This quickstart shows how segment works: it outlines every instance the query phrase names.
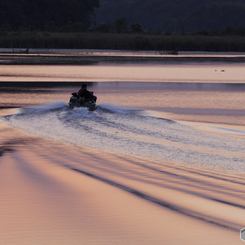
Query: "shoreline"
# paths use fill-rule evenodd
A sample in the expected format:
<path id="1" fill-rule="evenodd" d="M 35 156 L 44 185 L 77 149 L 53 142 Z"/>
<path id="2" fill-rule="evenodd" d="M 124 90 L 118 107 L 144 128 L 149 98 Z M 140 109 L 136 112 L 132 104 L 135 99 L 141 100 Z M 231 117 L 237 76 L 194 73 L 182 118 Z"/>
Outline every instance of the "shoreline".
<path id="1" fill-rule="evenodd" d="M 27 53 L 21 53 L 21 48 L 19 52 L 15 51 L 13 52 L 9 51 L 5 52 L 4 51 L 0 52 L 0 65 L 79 65 L 94 64 L 100 62 L 159 62 L 166 63 L 164 62 L 191 63 L 195 62 L 199 63 L 208 62 L 241 63 L 245 63 L 245 55 L 240 53 L 215 53 L 195 52 L 191 53 L 185 52 L 181 52 L 177 55 L 172 55 L 167 53 L 163 53 L 156 51 L 129 51 L 107 50 L 50 50 L 52 51 L 44 50 L 31 50 Z"/>

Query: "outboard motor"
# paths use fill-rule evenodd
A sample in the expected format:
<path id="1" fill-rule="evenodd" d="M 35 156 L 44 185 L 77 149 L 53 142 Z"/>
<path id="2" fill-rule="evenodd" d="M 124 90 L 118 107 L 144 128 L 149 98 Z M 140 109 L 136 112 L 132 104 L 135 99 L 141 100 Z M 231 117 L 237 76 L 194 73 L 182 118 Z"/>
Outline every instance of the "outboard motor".
<path id="1" fill-rule="evenodd" d="M 94 96 L 92 91 L 90 91 L 90 100 L 92 103 L 96 103 L 97 99 L 97 98 L 98 97 Z"/>
<path id="2" fill-rule="evenodd" d="M 73 96 L 71 97 L 69 102 L 73 103 L 77 103 L 77 93 L 73 92 L 75 93 L 70 94 Z"/>

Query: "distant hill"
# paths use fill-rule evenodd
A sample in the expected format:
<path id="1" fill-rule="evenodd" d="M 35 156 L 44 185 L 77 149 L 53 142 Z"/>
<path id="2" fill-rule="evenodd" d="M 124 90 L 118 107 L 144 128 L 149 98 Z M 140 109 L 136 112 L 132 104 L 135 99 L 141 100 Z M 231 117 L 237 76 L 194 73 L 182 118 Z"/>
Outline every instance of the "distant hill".
<path id="1" fill-rule="evenodd" d="M 214 30 L 220 31 L 228 26 L 239 27 L 245 27 L 245 0 L 149 0 L 100 0 L 100 7 L 96 11 L 96 17 L 97 25 L 104 22 L 104 24 L 111 23 L 117 19 L 122 18 L 127 18 L 129 25 L 137 23 L 141 25 L 143 30 L 154 31 L 176 32 L 179 33 L 197 32 L 203 30 L 209 31 Z"/>

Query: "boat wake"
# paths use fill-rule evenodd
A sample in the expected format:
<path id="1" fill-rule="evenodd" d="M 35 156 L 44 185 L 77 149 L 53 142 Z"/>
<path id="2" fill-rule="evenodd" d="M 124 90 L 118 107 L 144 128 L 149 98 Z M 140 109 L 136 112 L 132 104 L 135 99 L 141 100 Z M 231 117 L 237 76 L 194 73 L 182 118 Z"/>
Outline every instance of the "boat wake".
<path id="1" fill-rule="evenodd" d="M 200 164 L 245 172 L 245 145 L 244 140 L 226 135 L 209 132 L 205 132 L 198 128 L 162 118 L 154 117 L 147 115 L 145 111 L 118 107 L 110 104 L 102 104 L 94 111 L 90 111 L 86 108 L 75 108 L 71 111 L 65 102 L 57 102 L 49 104 L 31 107 L 21 108 L 17 114 L 2 117 L 1 120 L 6 122 L 11 126 L 22 130 L 31 134 L 49 138 L 81 146 L 94 148 L 108 152 L 121 154 L 148 159 L 160 161 L 168 160 L 177 163 Z"/>

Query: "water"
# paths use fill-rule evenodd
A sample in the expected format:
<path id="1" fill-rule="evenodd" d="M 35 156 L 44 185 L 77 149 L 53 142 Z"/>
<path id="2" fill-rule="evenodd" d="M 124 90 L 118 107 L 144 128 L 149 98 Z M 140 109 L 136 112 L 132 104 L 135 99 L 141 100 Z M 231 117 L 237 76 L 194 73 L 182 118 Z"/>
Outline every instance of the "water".
<path id="1" fill-rule="evenodd" d="M 125 62 L 116 62 L 112 63 L 108 62 L 98 62 L 98 63 L 83 65 L 51 65 L 47 66 L 43 65 L 36 65 L 32 66 L 24 65 L 0 65 L 0 81 L 70 81 L 111 82 L 156 82 L 201 83 L 230 83 L 234 84 L 239 83 L 244 83 L 245 71 L 245 65 L 242 63 L 205 63 L 189 63 L 185 62 L 181 63 L 167 62 Z"/>
<path id="2" fill-rule="evenodd" d="M 245 121 L 245 88 L 243 80 L 243 64 L 200 63 L 196 64 L 176 63 L 127 63 L 98 63 L 93 65 L 79 66 L 0 66 L 0 143 L 0 175 L 1 205 L 0 214 L 2 218 L 0 237 L 7 244 L 32 244 L 36 242 L 40 244 L 200 244 L 240 244 L 239 231 L 244 225 Z M 77 108 L 70 110 L 67 105 L 71 92 L 77 92 L 84 80 L 97 97 L 97 110 L 89 111 L 85 108 Z"/>
<path id="3" fill-rule="evenodd" d="M 85 108 L 77 108 L 71 111 L 63 101 L 59 103 L 20 109 L 19 114 L 15 114 L 4 118 L 11 126 L 21 129 L 31 134 L 50 138 L 82 146 L 91 147 L 113 153 L 116 153 L 161 161 L 166 160 L 179 163 L 183 163 L 209 165 L 234 170 L 245 171 L 245 147 L 244 140 L 218 134 L 205 132 L 192 126 L 173 121 L 146 115 L 145 111 L 129 109 L 125 109 L 111 105 L 105 105 L 101 104 L 96 111 L 89 111 Z M 240 131 L 241 134 L 245 134 L 245 131 Z"/>
<path id="4" fill-rule="evenodd" d="M 245 146 L 244 142 L 245 108 L 245 86 L 243 82 L 244 64 L 210 63 L 189 64 L 177 63 L 170 64 L 152 63 L 108 63 L 99 63 L 94 65 L 76 66 L 1 66 L 2 73 L 1 80 L 16 83 L 8 83 L 2 82 L 1 103 L 3 108 L 22 107 L 16 114 L 2 118 L 3 121 L 7 121 L 9 125 L 23 130 L 31 134 L 43 136 L 77 145 L 95 148 L 110 152 L 158 160 L 166 160 L 178 163 L 198 164 L 215 166 L 234 170 L 245 171 Z M 77 108 L 71 111 L 67 108 L 70 92 L 77 91 L 81 85 L 82 81 L 87 81 L 89 90 L 94 91 L 98 98 L 98 110 L 91 112 L 84 108 Z M 204 126 L 191 125 L 190 122 L 209 123 Z M 22 81 L 34 81 L 31 83 L 23 83 Z"/>

